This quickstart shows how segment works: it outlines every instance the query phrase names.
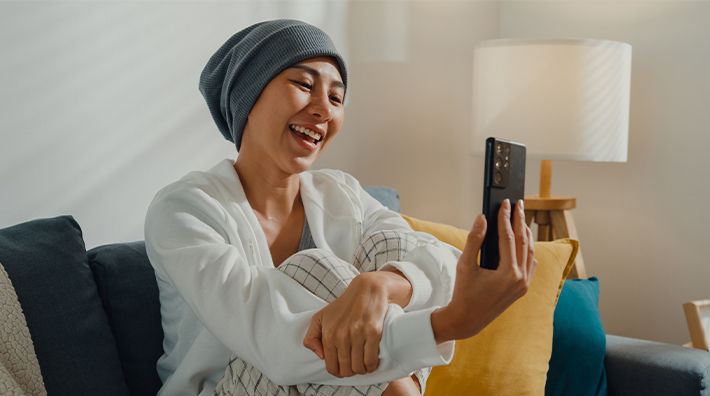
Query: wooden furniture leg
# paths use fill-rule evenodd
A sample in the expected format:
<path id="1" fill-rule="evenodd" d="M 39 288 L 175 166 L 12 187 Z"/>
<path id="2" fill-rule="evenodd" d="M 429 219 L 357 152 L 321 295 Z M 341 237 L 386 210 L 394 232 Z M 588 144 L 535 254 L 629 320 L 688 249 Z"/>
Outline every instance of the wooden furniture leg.
<path id="1" fill-rule="evenodd" d="M 575 198 L 569 197 L 538 197 L 533 196 L 525 198 L 526 223 L 530 226 L 533 221 L 538 225 L 538 241 L 549 241 L 564 238 L 570 238 L 579 240 L 575 223 L 571 211 L 576 206 L 576 202 Z M 580 246 L 577 254 L 574 265 L 570 273 L 569 278 L 587 278 L 586 270 Z"/>
<path id="2" fill-rule="evenodd" d="M 686 344 L 686 346 L 710 351 L 710 340 L 707 335 L 710 334 L 710 329 L 703 328 L 703 319 L 708 317 L 707 311 L 710 310 L 710 299 L 706 300 L 699 300 L 687 302 L 683 306 L 691 339 L 690 345 Z"/>

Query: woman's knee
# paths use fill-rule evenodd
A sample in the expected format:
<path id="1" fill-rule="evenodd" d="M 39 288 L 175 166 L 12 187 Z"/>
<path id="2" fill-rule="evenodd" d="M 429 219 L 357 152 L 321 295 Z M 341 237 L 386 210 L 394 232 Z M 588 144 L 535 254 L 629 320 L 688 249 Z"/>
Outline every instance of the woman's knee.
<path id="1" fill-rule="evenodd" d="M 416 239 L 412 236 L 406 233 L 390 230 L 378 231 L 367 236 L 360 244 L 356 250 L 354 260 L 354 266 L 361 272 L 367 272 L 379 270 L 387 263 L 393 261 L 401 261 L 409 251 L 413 250 L 416 246 Z"/>
<path id="2" fill-rule="evenodd" d="M 332 302 L 343 293 L 350 283 L 360 272 L 353 265 L 339 258 L 333 253 L 323 249 L 307 249 L 298 252 L 286 259 L 283 263 L 279 265 L 278 270 L 289 276 L 315 295 L 328 302 Z"/>

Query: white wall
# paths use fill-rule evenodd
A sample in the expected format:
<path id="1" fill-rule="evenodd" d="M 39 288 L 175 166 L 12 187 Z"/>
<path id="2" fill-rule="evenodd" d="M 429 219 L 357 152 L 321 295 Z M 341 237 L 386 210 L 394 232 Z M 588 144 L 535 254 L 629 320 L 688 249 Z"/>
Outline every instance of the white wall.
<path id="1" fill-rule="evenodd" d="M 0 2 L 0 228 L 35 218 L 72 214 L 82 227 L 87 249 L 105 243 L 143 240 L 143 220 L 147 207 L 157 190 L 192 170 L 209 168 L 223 158 L 235 158 L 236 150 L 218 131 L 198 90 L 199 75 L 210 56 L 233 33 L 257 21 L 280 17 L 294 17 L 319 25 L 330 33 L 337 45 L 346 49 L 346 2 L 302 1 L 150 2 L 94 1 L 44 2 Z"/>
<path id="2" fill-rule="evenodd" d="M 467 228 L 481 207 L 482 159 L 470 156 L 472 50 L 477 41 L 496 37 L 578 36 L 626 41 L 633 45 L 633 59 L 629 163 L 601 164 L 554 161 L 553 193 L 575 195 L 579 203 L 575 213 L 588 272 L 601 278 L 601 312 L 609 332 L 681 344 L 688 339 L 680 303 L 710 296 L 710 268 L 701 248 L 708 236 L 710 216 L 703 206 L 710 188 L 706 180 L 708 138 L 710 82 L 704 76 L 709 66 L 710 2 L 485 1 L 352 2 L 0 2 L 0 227 L 39 217 L 73 214 L 82 226 L 87 246 L 142 239 L 143 215 L 155 191 L 190 170 L 207 168 L 222 158 L 234 156 L 234 148 L 219 135 L 197 89 L 198 74 L 213 51 L 231 34 L 254 21 L 281 16 L 303 18 L 326 29 L 349 58 L 351 78 L 344 129 L 315 166 L 343 168 L 366 184 L 390 185 L 400 190 L 404 213 Z M 531 193 L 537 191 L 538 163 L 530 160 L 527 187 Z"/>
<path id="3" fill-rule="evenodd" d="M 156 190 L 191 170 L 208 168 L 222 158 L 235 156 L 235 149 L 220 136 L 197 89 L 199 74 L 210 55 L 233 33 L 252 23 L 268 18 L 291 17 L 307 20 L 326 30 L 349 60 L 351 78 L 345 127 L 315 167 L 340 167 L 360 177 L 363 184 L 388 184 L 401 190 L 404 210 L 417 215 L 461 225 L 471 222 L 480 183 L 476 162 L 465 150 L 470 121 L 471 51 L 476 41 L 497 35 L 497 6 L 494 2 L 274 1 L 213 2 L 0 2 L 0 191 L 0 228 L 34 218 L 70 214 L 81 224 L 87 246 L 142 239 L 143 215 Z"/>
<path id="4" fill-rule="evenodd" d="M 352 85 L 344 126 L 339 136 L 319 160 L 318 167 L 340 167 L 357 176 L 363 185 L 385 185 L 394 187 L 400 192 L 402 212 L 418 217 L 449 223 L 468 229 L 482 205 L 482 159 L 469 155 L 469 132 L 471 128 L 472 84 L 472 54 L 476 42 L 496 37 L 498 30 L 498 7 L 496 2 L 423 1 L 396 3 L 404 16 L 405 33 L 403 43 L 404 51 L 397 51 L 399 61 L 377 60 L 361 52 L 377 43 L 367 32 L 371 27 L 370 16 L 380 14 L 385 7 L 383 2 L 353 2 L 350 9 L 351 23 L 348 36 L 351 50 Z"/>
<path id="5" fill-rule="evenodd" d="M 710 212 L 706 206 L 710 193 L 709 171 L 710 126 L 710 45 L 710 1 L 534 1 L 500 2 L 500 37 L 579 37 L 605 39 L 627 42 L 633 47 L 628 164 L 612 164 L 553 161 L 553 194 L 577 196 L 578 207 L 574 212 L 588 273 L 600 277 L 600 306 L 603 322 L 608 332 L 680 344 L 690 340 L 681 304 L 692 299 L 710 298 L 710 261 L 706 252 L 710 235 Z M 538 182 L 536 172 L 528 172 L 529 182 Z M 530 162 L 530 169 L 535 170 L 539 163 Z"/>

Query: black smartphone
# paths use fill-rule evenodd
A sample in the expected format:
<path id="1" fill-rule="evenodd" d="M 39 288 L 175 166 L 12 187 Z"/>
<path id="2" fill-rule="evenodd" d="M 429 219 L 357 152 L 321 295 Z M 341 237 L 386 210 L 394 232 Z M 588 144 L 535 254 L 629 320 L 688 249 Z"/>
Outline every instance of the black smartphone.
<path id="1" fill-rule="evenodd" d="M 497 269 L 500 259 L 498 241 L 498 213 L 502 203 L 506 199 L 510 199 L 511 209 L 511 223 L 518 214 L 514 209 L 518 200 L 524 199 L 524 189 L 526 154 L 526 148 L 524 144 L 497 138 L 489 137 L 486 142 L 484 181 L 483 212 L 487 221 L 487 232 L 481 249 L 480 262 L 481 267 L 493 270 Z"/>

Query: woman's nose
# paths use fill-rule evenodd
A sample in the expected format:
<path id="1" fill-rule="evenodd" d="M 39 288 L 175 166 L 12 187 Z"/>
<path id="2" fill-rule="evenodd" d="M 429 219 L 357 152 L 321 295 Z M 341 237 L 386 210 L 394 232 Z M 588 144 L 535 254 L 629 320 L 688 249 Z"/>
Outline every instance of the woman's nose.
<path id="1" fill-rule="evenodd" d="M 319 118 L 327 120 L 331 118 L 332 114 L 329 102 L 329 99 L 327 94 L 324 93 L 322 94 L 311 95 L 310 109 L 309 110 L 312 115 Z"/>

